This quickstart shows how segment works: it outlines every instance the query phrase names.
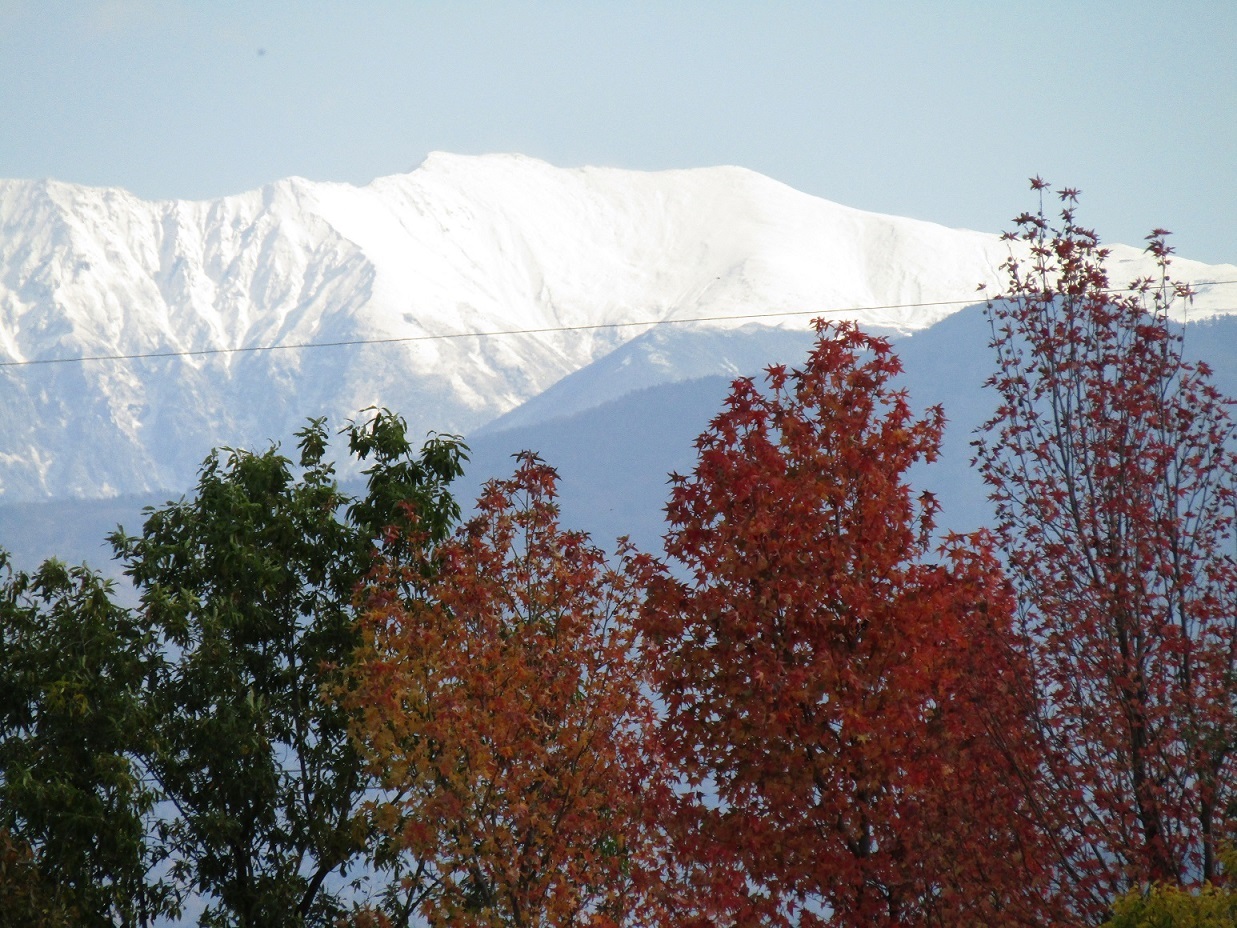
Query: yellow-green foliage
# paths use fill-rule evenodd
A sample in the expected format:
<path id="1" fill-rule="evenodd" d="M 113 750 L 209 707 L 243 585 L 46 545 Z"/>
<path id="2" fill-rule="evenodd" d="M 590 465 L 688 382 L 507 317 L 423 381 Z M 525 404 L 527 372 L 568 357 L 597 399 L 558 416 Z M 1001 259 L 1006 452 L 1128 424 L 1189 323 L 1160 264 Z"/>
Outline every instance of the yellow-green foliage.
<path id="1" fill-rule="evenodd" d="M 1156 886 L 1147 894 L 1136 890 L 1128 893 L 1115 903 L 1113 917 L 1106 924 L 1108 928 L 1234 928 L 1237 924 L 1237 890 L 1233 886 L 1219 887 L 1208 884 L 1199 889 L 1189 890 L 1173 886 Z M 1223 857 L 1226 871 L 1230 875 L 1230 882 L 1237 873 L 1237 851 L 1231 851 Z"/>

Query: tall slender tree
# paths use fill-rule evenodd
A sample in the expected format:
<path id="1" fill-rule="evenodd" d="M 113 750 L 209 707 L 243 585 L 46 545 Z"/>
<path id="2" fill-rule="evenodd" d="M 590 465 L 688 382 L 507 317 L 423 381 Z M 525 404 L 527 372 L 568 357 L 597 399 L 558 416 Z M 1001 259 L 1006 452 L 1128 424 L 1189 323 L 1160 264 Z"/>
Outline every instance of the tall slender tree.
<path id="1" fill-rule="evenodd" d="M 1234 429 L 1229 402 L 1212 387 L 1206 366 L 1183 360 L 1181 335 L 1167 317 L 1171 306 L 1189 298 L 1190 290 L 1170 280 L 1168 233 L 1157 229 L 1148 237 L 1159 275 L 1114 288 L 1104 267 L 1110 252 L 1075 217 L 1078 190 L 1061 189 L 1059 223 L 1044 214 L 1045 181 L 1035 178 L 1040 207 L 1015 219 L 1007 287 L 987 304 L 997 368 L 989 382 L 1001 404 L 976 441 L 977 461 L 996 501 L 999 535 L 1018 594 L 1020 620 L 1037 699 L 1046 790 L 1039 803 L 1062 838 L 1062 878 L 1071 888 L 1078 917 L 1099 920 L 1114 897 L 1146 881 L 1185 883 L 1216 876 L 1218 843 L 1233 834 L 1237 797 L 1237 570 L 1234 563 Z"/>

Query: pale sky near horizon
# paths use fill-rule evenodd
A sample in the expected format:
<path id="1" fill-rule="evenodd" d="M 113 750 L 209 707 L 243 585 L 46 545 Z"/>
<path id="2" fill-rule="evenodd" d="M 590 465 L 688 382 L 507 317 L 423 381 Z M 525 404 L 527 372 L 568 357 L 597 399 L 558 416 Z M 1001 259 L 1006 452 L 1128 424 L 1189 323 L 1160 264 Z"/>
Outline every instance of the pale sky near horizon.
<path id="1" fill-rule="evenodd" d="M 727 0 L 664 2 L 429 2 L 173 0 L 0 0 L 0 178 L 53 178 L 98 186 L 122 186 L 146 198 L 207 198 L 248 190 L 289 175 L 357 183 L 414 168 L 431 150 L 471 153 L 517 151 L 562 166 L 597 164 L 645 170 L 739 163 L 807 192 L 855 207 L 995 232 L 1033 203 L 1025 180 L 1032 174 L 1084 190 L 1080 218 L 1109 242 L 1137 244 L 1152 226 L 1171 228 L 1180 255 L 1213 263 L 1237 261 L 1237 3 L 1082 0 L 1039 2 L 731 2 Z"/>

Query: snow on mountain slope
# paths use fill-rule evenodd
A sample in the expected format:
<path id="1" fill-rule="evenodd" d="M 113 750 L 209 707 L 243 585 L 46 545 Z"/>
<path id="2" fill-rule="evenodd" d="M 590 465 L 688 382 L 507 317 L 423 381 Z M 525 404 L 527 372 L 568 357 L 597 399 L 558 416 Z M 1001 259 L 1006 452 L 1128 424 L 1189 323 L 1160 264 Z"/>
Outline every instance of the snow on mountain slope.
<path id="1" fill-rule="evenodd" d="M 492 435 L 565 418 L 655 386 L 718 377 L 728 384 L 733 378 L 757 375 L 772 363 L 799 363 L 816 336 L 809 327 L 782 328 L 750 324 L 735 328 L 705 328 L 698 325 L 657 327 L 640 335 L 589 365 L 568 375 L 538 395 L 470 434 L 470 438 Z M 866 327 L 873 334 L 888 334 L 886 329 Z"/>
<path id="2" fill-rule="evenodd" d="M 782 312 L 800 315 L 693 323 L 708 339 L 741 325 L 803 332 L 812 313 L 831 313 L 902 331 L 922 330 L 962 306 L 980 281 L 993 281 L 1007 248 L 994 236 L 861 212 L 806 195 L 750 171 L 732 167 L 650 173 L 593 168 L 564 170 L 521 156 L 431 156 L 416 172 L 379 179 L 362 188 L 290 178 L 256 191 L 208 202 L 146 202 L 125 193 L 50 182 L 0 181 L 0 501 L 107 496 L 187 487 L 207 450 L 222 443 L 252 447 L 289 435 L 309 416 L 328 415 L 337 425 L 373 403 L 404 413 L 414 430 L 473 431 L 649 331 L 645 323 Z M 641 364 L 613 362 L 592 395 L 574 391 L 575 409 L 647 384 L 729 369 L 734 360 L 696 342 L 665 337 L 669 326 L 639 340 Z M 1180 263 L 1184 277 L 1232 280 L 1237 270 Z M 383 341 L 375 344 L 265 350 L 273 346 Z M 1205 290 L 1194 313 L 1224 308 Z M 148 356 L 56 364 L 58 358 Z M 525 420 L 554 413 L 552 396 Z M 472 332 L 523 332 L 476 338 Z"/>

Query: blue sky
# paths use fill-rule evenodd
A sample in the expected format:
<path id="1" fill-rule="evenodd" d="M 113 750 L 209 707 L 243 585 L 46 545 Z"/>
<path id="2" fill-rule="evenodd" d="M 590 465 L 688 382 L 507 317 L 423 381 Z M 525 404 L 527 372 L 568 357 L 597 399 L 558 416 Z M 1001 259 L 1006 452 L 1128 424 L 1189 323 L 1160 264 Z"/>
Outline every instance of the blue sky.
<path id="1" fill-rule="evenodd" d="M 357 183 L 413 168 L 432 150 L 472 153 L 519 151 L 566 167 L 595 163 L 643 170 L 739 163 L 802 190 L 857 207 L 994 232 L 1031 204 L 1025 179 L 1033 173 L 1084 190 L 1082 216 L 1107 241 L 1138 242 L 1153 225 L 1171 228 L 1180 253 L 1203 261 L 1237 263 L 1237 3 L 1215 2 L 847 2 L 530 2 L 130 0 L 0 0 L 0 177 L 43 178 L 125 187 L 147 198 L 202 198 L 243 191 L 289 175 Z"/>

